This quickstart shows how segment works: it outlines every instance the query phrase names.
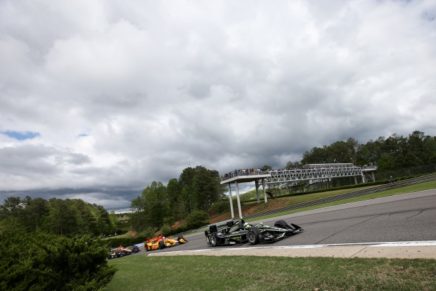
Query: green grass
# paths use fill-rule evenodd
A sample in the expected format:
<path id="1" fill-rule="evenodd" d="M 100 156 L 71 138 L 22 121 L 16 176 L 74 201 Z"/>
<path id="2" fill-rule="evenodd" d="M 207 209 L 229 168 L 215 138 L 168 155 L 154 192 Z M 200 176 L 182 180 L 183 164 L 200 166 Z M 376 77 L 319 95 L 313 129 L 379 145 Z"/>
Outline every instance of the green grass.
<path id="1" fill-rule="evenodd" d="M 355 191 L 372 188 L 374 186 L 363 186 L 363 187 L 348 189 L 335 190 L 315 193 L 291 196 L 274 198 L 276 199 L 280 199 L 286 201 L 287 201 L 287 205 L 290 205 L 305 202 L 317 200 L 323 198 L 325 198 L 339 195 L 349 193 Z M 252 202 L 253 205 L 257 202 Z"/>
<path id="2" fill-rule="evenodd" d="M 325 193 L 346 193 L 358 190 L 372 187 L 377 186 L 371 182 L 371 185 L 364 184 L 356 185 L 352 185 L 340 187 L 340 189 L 322 189 L 318 191 L 312 191 L 305 193 L 297 193 L 291 194 L 285 189 L 278 190 L 278 192 L 274 191 L 275 198 L 293 197 L 306 196 L 314 194 L 321 195 Z M 255 202 L 256 196 L 256 190 L 252 190 L 240 195 L 241 202 Z M 262 189 L 259 189 L 259 194 L 260 200 L 263 200 L 263 193 Z M 236 195 L 234 193 L 233 197 L 234 201 L 236 199 Z M 270 199 L 272 198 L 267 197 Z"/>
<path id="3" fill-rule="evenodd" d="M 436 290 L 436 260 L 373 259 L 305 258 L 263 257 L 215 257 L 195 256 L 149 257 L 144 255 L 137 255 L 110 261 L 110 265 L 115 266 L 118 270 L 114 277 L 105 290 L 232 290 Z"/>
<path id="4" fill-rule="evenodd" d="M 254 221 L 267 219 L 298 212 L 310 210 L 343 204 L 348 203 L 361 201 L 384 197 L 401 194 L 415 192 L 432 189 L 436 189 L 436 181 L 429 181 L 431 182 L 426 182 L 404 187 L 389 190 L 355 197 L 322 204 L 303 208 L 292 210 L 284 211 L 277 213 L 269 215 L 262 216 L 250 219 L 247 219 L 247 221 Z M 339 195 L 339 194 L 334 195 L 330 195 L 330 191 L 325 193 L 317 193 L 307 195 L 318 195 L 327 194 L 330 196 L 323 196 L 318 198 L 321 198 Z M 309 199 L 306 201 L 314 200 L 316 199 Z M 344 191 L 343 189 L 338 191 Z"/>

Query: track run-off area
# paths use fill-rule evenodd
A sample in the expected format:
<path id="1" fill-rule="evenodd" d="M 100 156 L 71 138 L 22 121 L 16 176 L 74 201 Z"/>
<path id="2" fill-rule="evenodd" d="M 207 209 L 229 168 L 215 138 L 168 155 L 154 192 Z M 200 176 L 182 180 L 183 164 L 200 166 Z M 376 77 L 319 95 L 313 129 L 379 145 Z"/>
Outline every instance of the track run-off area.
<path id="1" fill-rule="evenodd" d="M 273 225 L 276 220 L 283 219 L 289 223 L 294 223 L 304 227 L 304 232 L 271 244 L 261 244 L 254 246 L 247 244 L 236 245 L 229 247 L 217 247 L 213 248 L 207 245 L 204 233 L 191 234 L 185 237 L 189 240 L 187 244 L 150 253 L 147 255 L 179 255 L 183 254 L 196 255 L 234 255 L 311 256 L 351 257 L 356 256 L 378 257 L 376 256 L 411 258 L 436 258 L 436 189 L 397 195 L 334 206 L 287 215 L 257 222 Z"/>

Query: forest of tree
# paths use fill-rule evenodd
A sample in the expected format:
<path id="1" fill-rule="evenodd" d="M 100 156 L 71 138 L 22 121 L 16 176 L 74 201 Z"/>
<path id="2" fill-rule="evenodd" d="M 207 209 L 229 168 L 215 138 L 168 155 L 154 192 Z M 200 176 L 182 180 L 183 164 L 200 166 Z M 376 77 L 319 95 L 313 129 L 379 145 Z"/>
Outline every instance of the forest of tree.
<path id="1" fill-rule="evenodd" d="M 88 234 L 93 236 L 97 236 L 113 234 L 115 229 L 114 222 L 106 210 L 101 206 L 90 204 L 78 199 L 67 199 L 65 200 L 53 198 L 48 200 L 41 198 L 33 198 L 27 197 L 23 199 L 19 197 L 7 197 L 0 207 L 0 227 L 3 225 L 13 225 L 28 232 L 35 232 L 39 231 L 59 235 L 66 235 L 68 236 Z"/>
<path id="2" fill-rule="evenodd" d="M 223 190 L 220 184 L 220 177 L 217 171 L 207 169 L 201 166 L 193 168 L 190 167 L 183 170 L 178 179 L 171 179 L 166 186 L 159 182 L 153 182 L 143 190 L 140 196 L 132 201 L 132 207 L 138 210 L 131 216 L 131 222 L 133 229 L 138 231 L 150 228 L 154 230 L 166 225 L 167 227 L 176 221 L 182 219 L 190 220 L 190 218 L 207 219 L 207 212 L 212 204 L 222 198 Z"/>
<path id="3" fill-rule="evenodd" d="M 378 171 L 380 172 L 397 170 L 407 168 L 419 167 L 436 164 L 436 137 L 427 135 L 420 131 L 415 131 L 406 137 L 400 136 L 395 134 L 387 138 L 380 137 L 376 140 L 371 140 L 364 144 L 359 144 L 355 139 L 351 138 L 345 141 L 338 141 L 323 147 L 315 147 L 305 153 L 301 162 L 302 164 L 319 163 L 348 162 L 353 163 L 360 166 L 373 164 L 378 166 Z M 296 163 L 288 163 L 287 167 L 293 167 Z"/>
<path id="4" fill-rule="evenodd" d="M 54 199 L 8 197 L 0 206 L 0 290 L 100 290 L 110 281 L 116 270 L 107 264 L 107 243 L 99 239 L 98 236 L 113 234 L 114 225 L 107 211 L 101 206 L 90 204 L 78 199 Z"/>

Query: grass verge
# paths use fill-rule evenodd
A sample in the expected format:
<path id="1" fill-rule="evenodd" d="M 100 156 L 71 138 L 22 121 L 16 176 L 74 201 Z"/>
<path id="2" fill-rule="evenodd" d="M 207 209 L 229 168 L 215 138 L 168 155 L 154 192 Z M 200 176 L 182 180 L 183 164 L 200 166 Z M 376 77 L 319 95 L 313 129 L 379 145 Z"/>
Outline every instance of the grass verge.
<path id="1" fill-rule="evenodd" d="M 261 216 L 250 219 L 245 219 L 248 221 L 255 221 L 268 219 L 273 218 L 279 216 L 310 210 L 332 206 L 348 203 L 361 201 L 390 196 L 395 195 L 415 192 L 432 189 L 436 189 L 436 181 L 429 181 L 431 182 L 426 182 L 408 186 L 375 193 L 369 194 L 347 199 L 340 200 L 328 203 L 297 209 L 285 211 L 269 215 Z M 334 196 L 333 194 L 329 196 Z"/>
<path id="2" fill-rule="evenodd" d="M 436 290 L 436 260 L 372 259 L 306 258 L 256 257 L 207 257 L 199 256 L 191 257 L 187 256 L 173 257 L 147 257 L 142 254 L 110 261 L 118 270 L 113 279 L 104 290 L 112 290 Z"/>

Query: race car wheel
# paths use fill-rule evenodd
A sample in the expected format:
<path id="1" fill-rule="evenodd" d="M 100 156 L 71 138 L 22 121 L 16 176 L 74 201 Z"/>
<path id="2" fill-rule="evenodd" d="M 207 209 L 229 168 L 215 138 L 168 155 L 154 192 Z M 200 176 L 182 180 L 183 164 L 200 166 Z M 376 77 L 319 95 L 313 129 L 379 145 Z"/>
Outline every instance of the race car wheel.
<path id="1" fill-rule="evenodd" d="M 256 227 L 252 227 L 248 232 L 247 234 L 247 238 L 250 244 L 254 245 L 258 243 L 259 243 L 259 231 Z"/>
<path id="2" fill-rule="evenodd" d="M 215 247 L 217 244 L 217 238 L 215 233 L 211 234 L 208 238 L 210 246 Z"/>

